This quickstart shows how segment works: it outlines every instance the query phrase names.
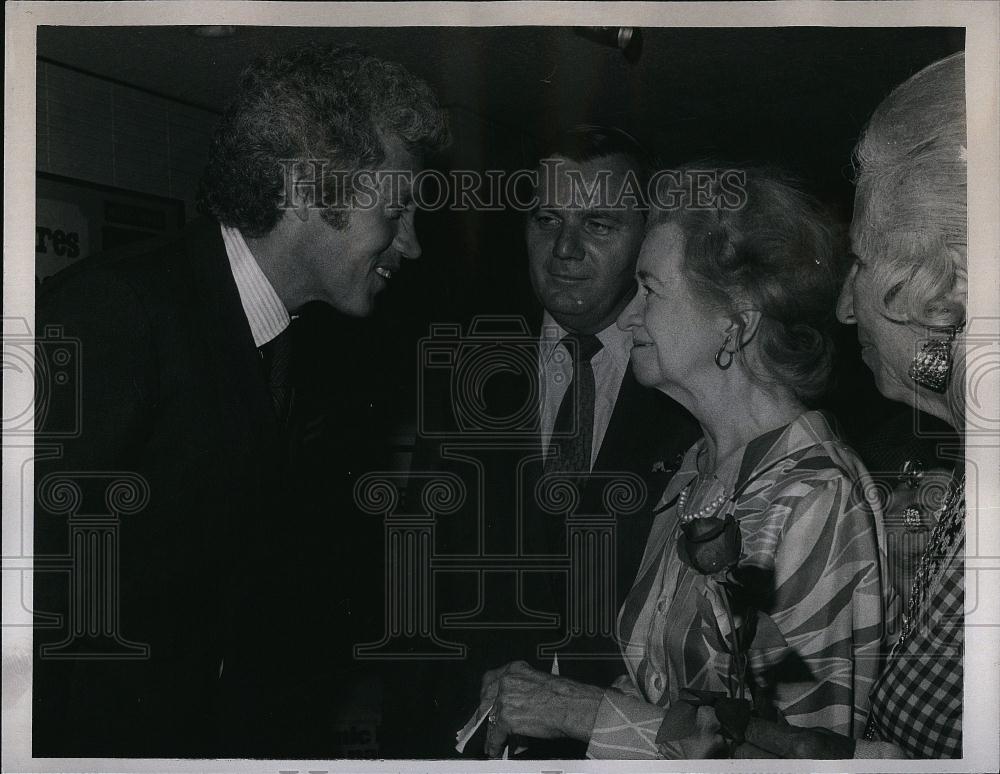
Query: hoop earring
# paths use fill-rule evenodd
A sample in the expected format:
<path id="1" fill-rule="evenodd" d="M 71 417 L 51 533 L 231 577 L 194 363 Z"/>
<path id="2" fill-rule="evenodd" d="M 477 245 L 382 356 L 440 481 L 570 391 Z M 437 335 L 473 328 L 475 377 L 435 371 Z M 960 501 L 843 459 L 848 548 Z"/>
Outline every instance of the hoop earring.
<path id="1" fill-rule="evenodd" d="M 944 393 L 951 375 L 953 365 L 952 344 L 956 336 L 964 327 L 964 323 L 959 325 L 947 328 L 946 339 L 931 339 L 925 342 L 912 361 L 908 373 L 911 379 L 920 386 L 937 393 Z"/>
<path id="2" fill-rule="evenodd" d="M 722 370 L 727 370 L 732 364 L 734 357 L 733 353 L 728 351 L 727 347 L 731 340 L 732 337 L 730 333 L 727 337 L 724 343 L 715 356 L 715 362 L 718 368 Z"/>

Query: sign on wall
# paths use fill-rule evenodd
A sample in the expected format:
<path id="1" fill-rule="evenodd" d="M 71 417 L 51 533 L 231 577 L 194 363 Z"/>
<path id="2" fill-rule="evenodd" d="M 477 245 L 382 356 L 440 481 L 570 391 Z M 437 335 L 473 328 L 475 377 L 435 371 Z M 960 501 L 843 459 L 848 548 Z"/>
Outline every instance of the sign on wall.
<path id="1" fill-rule="evenodd" d="M 89 254 L 89 225 L 86 217 L 78 204 L 40 197 L 36 201 L 35 253 L 36 265 L 36 278 L 41 280 L 60 271 L 83 256 Z"/>
<path id="2" fill-rule="evenodd" d="M 179 200 L 154 196 L 38 172 L 36 180 L 35 253 L 35 273 L 37 282 L 43 282 L 75 262 L 93 254 L 179 230 L 185 222 L 183 203 Z"/>

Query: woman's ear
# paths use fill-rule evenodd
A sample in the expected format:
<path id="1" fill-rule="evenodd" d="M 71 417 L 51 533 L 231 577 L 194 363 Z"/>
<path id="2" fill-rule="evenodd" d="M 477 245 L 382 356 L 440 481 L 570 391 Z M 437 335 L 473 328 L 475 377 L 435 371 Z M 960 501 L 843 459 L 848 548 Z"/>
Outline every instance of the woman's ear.
<path id="1" fill-rule="evenodd" d="M 954 310 L 953 319 L 963 322 L 966 320 L 968 297 L 968 275 L 966 267 L 964 263 L 956 265 L 955 278 L 953 286 L 950 291 L 943 296 L 940 302 L 942 309 Z"/>
<path id="2" fill-rule="evenodd" d="M 761 318 L 761 312 L 751 309 L 738 312 L 732 318 L 732 325 L 726 332 L 732 334 L 734 351 L 742 350 L 750 343 L 757 333 Z"/>

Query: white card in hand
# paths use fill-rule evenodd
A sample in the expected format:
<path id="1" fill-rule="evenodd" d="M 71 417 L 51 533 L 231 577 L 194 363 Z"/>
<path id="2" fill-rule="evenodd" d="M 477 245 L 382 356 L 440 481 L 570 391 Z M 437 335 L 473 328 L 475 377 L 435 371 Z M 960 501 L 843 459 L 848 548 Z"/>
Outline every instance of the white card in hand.
<path id="1" fill-rule="evenodd" d="M 456 733 L 457 743 L 455 748 L 458 753 L 464 752 L 465 746 L 482 724 L 488 719 L 490 713 L 494 707 L 492 706 L 477 719 L 475 713 L 460 731 Z"/>
<path id="2" fill-rule="evenodd" d="M 455 748 L 457 752 L 463 753 L 466 745 L 471 738 L 475 735 L 482 723 L 488 719 L 490 712 L 492 712 L 493 707 L 492 704 L 489 710 L 476 720 L 475 714 L 460 731 L 456 733 L 457 743 Z M 505 746 L 501 759 L 509 759 L 509 746 Z M 519 754 L 528 748 L 520 746 L 515 750 L 515 754 Z"/>

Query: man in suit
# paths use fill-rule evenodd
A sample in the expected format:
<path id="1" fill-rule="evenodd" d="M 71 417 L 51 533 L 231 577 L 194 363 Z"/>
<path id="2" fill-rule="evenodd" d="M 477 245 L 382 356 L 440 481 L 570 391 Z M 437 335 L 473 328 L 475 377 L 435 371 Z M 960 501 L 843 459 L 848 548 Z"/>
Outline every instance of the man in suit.
<path id="1" fill-rule="evenodd" d="M 606 557 L 592 551 L 587 555 L 609 564 L 593 573 L 571 569 L 569 577 L 548 576 L 555 608 L 564 611 L 569 631 L 560 646 L 544 648 L 544 653 L 560 653 L 561 674 L 595 684 L 607 684 L 624 671 L 611 630 L 618 611 L 634 580 L 652 521 L 652 511 L 678 458 L 700 434 L 695 421 L 677 402 L 639 386 L 630 370 L 631 334 L 616 325 L 617 317 L 636 291 L 634 270 L 645 231 L 645 196 L 653 165 L 646 151 L 624 131 L 599 127 L 579 127 L 557 137 L 542 160 L 537 191 L 538 205 L 526 220 L 526 237 L 532 286 L 544 310 L 539 348 L 540 440 L 546 459 L 542 472 L 552 479 L 576 472 L 579 500 L 572 515 L 611 515 L 614 521 L 613 552 Z M 534 519 L 544 527 L 534 533 L 545 553 L 565 554 L 570 533 L 564 519 L 541 516 Z M 614 513 L 608 500 L 609 486 L 641 482 L 641 506 Z M 600 532 L 577 529 L 577 541 L 595 540 Z"/>
<path id="2" fill-rule="evenodd" d="M 169 238 L 86 260 L 47 284 L 36 305 L 40 363 L 56 342 L 71 342 L 78 356 L 78 383 L 69 391 L 39 375 L 40 412 L 36 432 L 34 755 L 125 757 L 293 757 L 309 719 L 296 709 L 296 694 L 323 656 L 310 661 L 299 638 L 306 626 L 287 613 L 296 589 L 296 560 L 311 531 L 295 511 L 293 404 L 289 333 L 291 318 L 308 302 L 321 301 L 348 315 L 366 316 L 402 261 L 419 257 L 412 204 L 399 176 L 379 172 L 413 172 L 448 140 L 445 119 L 427 85 L 402 68 L 352 48 L 309 47 L 258 61 L 248 68 L 213 140 L 200 199 L 208 218 Z M 77 427 L 76 433 L 56 436 L 51 428 Z"/>
<path id="3" fill-rule="evenodd" d="M 424 672 L 430 710 L 411 712 L 437 728 L 414 733 L 413 744 L 447 739 L 478 706 L 478 681 L 485 670 L 521 657 L 548 671 L 558 653 L 561 675 L 604 686 L 626 670 L 613 631 L 616 614 L 634 580 L 652 520 L 652 511 L 679 457 L 699 435 L 696 423 L 680 405 L 658 392 L 641 388 L 628 369 L 632 335 L 616 326 L 617 316 L 636 292 L 634 271 L 645 228 L 644 192 L 653 167 L 646 153 L 628 134 L 611 128 L 583 127 L 562 133 L 551 145 L 538 169 L 537 204 L 527 216 L 525 230 L 531 282 L 540 310 L 511 333 L 490 333 L 500 322 L 482 318 L 453 345 L 455 354 L 447 371 L 424 367 L 423 428 L 434 432 L 418 439 L 413 472 L 448 471 L 464 482 L 465 508 L 436 520 L 435 555 L 454 564 L 455 571 L 438 574 L 434 611 L 444 614 L 441 637 L 467 646 L 467 657 Z M 526 754 L 542 757 L 579 757 L 581 746 L 543 747 L 535 742 Z M 419 512 L 422 475 L 415 475 L 408 489 L 409 512 Z"/>

